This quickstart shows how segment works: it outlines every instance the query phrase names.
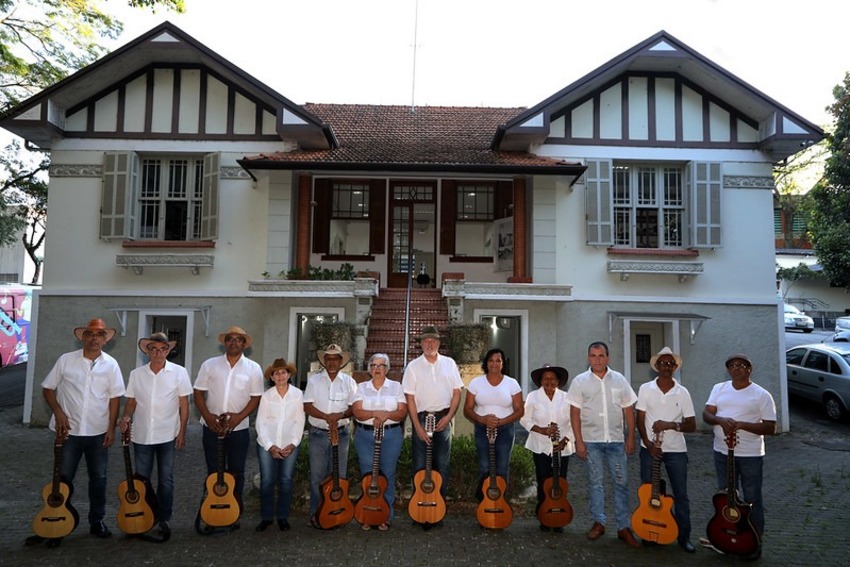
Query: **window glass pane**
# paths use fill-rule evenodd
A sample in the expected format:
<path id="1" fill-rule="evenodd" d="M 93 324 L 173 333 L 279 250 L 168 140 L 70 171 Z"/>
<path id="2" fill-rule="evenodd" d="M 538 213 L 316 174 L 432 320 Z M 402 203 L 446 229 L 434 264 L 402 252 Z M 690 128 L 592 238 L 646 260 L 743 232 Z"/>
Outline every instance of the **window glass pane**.
<path id="1" fill-rule="evenodd" d="M 638 175 L 638 198 L 637 205 L 646 205 L 653 206 L 657 204 L 656 197 L 656 185 L 655 170 L 652 168 L 640 168 Z"/>
<path id="2" fill-rule="evenodd" d="M 643 209 L 636 209 L 636 244 L 638 248 L 658 248 L 658 209 Z"/>
<path id="3" fill-rule="evenodd" d="M 147 157 L 142 159 L 139 197 L 140 219 L 139 238 L 162 240 L 192 240 L 200 238 L 201 206 L 203 195 L 203 158 Z M 166 187 L 165 192 L 161 191 L 161 187 Z"/>
<path id="4" fill-rule="evenodd" d="M 332 218 L 339 219 L 361 219 L 369 217 L 369 186 L 365 184 L 342 182 L 333 182 L 333 203 Z"/>
<path id="5" fill-rule="evenodd" d="M 631 246 L 631 209 L 621 208 L 615 208 L 614 212 L 615 220 L 615 245 L 627 246 Z"/>
<path id="6" fill-rule="evenodd" d="M 684 206 L 682 182 L 682 173 L 680 169 L 664 168 L 664 206 Z"/>
<path id="7" fill-rule="evenodd" d="M 187 184 L 188 164 L 188 160 L 169 160 L 169 173 L 168 198 L 173 199 L 187 198 Z"/>
<path id="8" fill-rule="evenodd" d="M 493 209 L 494 187 L 491 185 L 481 185 L 459 184 L 457 192 L 457 221 L 470 220 L 493 220 Z"/>
<path id="9" fill-rule="evenodd" d="M 186 240 L 187 218 L 188 201 L 167 201 L 165 207 L 165 230 L 163 240 Z"/>
<path id="10" fill-rule="evenodd" d="M 333 219 L 330 223 L 330 255 L 367 255 L 369 251 L 370 224 L 368 220 L 351 220 Z"/>
<path id="11" fill-rule="evenodd" d="M 393 200 L 417 201 L 427 201 L 429 202 L 434 200 L 434 185 L 397 184 L 394 183 L 392 189 L 392 196 Z"/>
<path id="12" fill-rule="evenodd" d="M 142 201 L 140 209 L 140 238 L 158 238 L 158 233 L 159 201 L 147 202 L 149 201 Z"/>
<path id="13" fill-rule="evenodd" d="M 615 166 L 613 171 L 614 179 L 614 205 L 631 205 L 630 186 L 630 167 Z"/>
<path id="14" fill-rule="evenodd" d="M 664 224 L 663 228 L 664 234 L 664 242 L 665 246 L 681 247 L 683 243 L 682 238 L 682 211 L 669 209 L 664 211 Z"/>
<path id="15" fill-rule="evenodd" d="M 141 198 L 158 198 L 160 193 L 160 186 L 161 164 L 159 160 L 143 159 L 141 169 L 141 187 L 140 194 Z"/>
<path id="16" fill-rule="evenodd" d="M 647 248 L 670 247 L 683 247 L 684 243 L 685 222 L 687 218 L 685 207 L 685 193 L 682 168 L 669 166 L 653 166 L 645 165 L 638 167 L 617 163 L 614 168 L 613 191 L 614 202 L 615 246 Z"/>

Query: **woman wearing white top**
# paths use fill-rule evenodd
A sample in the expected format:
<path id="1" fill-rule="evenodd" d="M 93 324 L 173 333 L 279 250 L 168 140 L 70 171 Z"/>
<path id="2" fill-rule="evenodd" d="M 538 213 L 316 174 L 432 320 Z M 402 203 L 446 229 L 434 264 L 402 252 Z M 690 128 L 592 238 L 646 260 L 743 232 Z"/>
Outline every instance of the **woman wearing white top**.
<path id="1" fill-rule="evenodd" d="M 265 371 L 265 378 L 273 384 L 261 397 L 256 422 L 256 426 L 261 482 L 261 520 L 255 531 L 264 532 L 273 522 L 276 515 L 280 531 L 289 530 L 288 516 L 291 506 L 294 473 L 300 443 L 303 437 L 305 418 L 301 391 L 296 387 L 289 384 L 289 377 L 297 373 L 296 366 L 279 357 Z M 275 484 L 279 492 L 276 507 L 274 500 Z"/>
<path id="2" fill-rule="evenodd" d="M 569 456 L 575 452 L 572 441 L 572 429 L 570 419 L 570 407 L 563 389 L 568 379 L 568 371 L 564 368 L 547 364 L 531 373 L 532 382 L 539 387 L 528 394 L 525 404 L 525 413 L 520 423 L 529 433 L 525 446 L 532 452 L 536 475 L 538 507 L 545 499 L 544 480 L 553 476 L 552 455 L 554 443 L 553 439 L 557 439 L 557 448 L 560 452 L 559 475 L 566 480 Z M 540 529 L 546 531 L 550 529 L 541 524 Z M 562 532 L 564 528 L 554 528 L 558 532 Z"/>
<path id="3" fill-rule="evenodd" d="M 361 475 L 371 475 L 375 443 L 374 432 L 375 427 L 383 427 L 380 461 L 380 472 L 387 478 L 387 487 L 385 496 L 390 512 L 390 521 L 394 518 L 393 506 L 395 498 L 395 472 L 402 448 L 404 419 L 407 414 L 407 403 L 401 383 L 387 378 L 390 363 L 388 355 L 381 353 L 371 355 L 368 364 L 368 369 L 372 379 L 358 384 L 352 408 L 356 423 L 354 443 Z M 382 531 L 389 529 L 389 523 L 382 523 L 377 528 Z M 367 530 L 372 527 L 363 523 L 363 529 Z"/>

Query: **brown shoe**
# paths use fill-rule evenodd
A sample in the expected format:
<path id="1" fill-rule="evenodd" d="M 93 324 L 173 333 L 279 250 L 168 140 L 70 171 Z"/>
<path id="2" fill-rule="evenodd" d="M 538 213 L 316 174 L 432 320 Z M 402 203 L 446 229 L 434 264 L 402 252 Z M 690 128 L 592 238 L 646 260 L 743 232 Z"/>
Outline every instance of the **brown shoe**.
<path id="1" fill-rule="evenodd" d="M 605 532 L 605 526 L 598 522 L 594 522 L 591 528 L 587 534 L 587 538 L 592 541 L 599 539 Z"/>
<path id="2" fill-rule="evenodd" d="M 641 546 L 636 539 L 630 528 L 625 528 L 618 531 L 617 537 L 628 545 L 632 547 L 641 547 Z"/>

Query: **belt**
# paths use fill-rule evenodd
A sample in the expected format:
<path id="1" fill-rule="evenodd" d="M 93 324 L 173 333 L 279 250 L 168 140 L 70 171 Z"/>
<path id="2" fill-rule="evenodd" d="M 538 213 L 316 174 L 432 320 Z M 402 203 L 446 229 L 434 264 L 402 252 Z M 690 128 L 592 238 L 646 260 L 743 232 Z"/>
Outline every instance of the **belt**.
<path id="1" fill-rule="evenodd" d="M 416 414 L 420 417 L 423 417 L 429 414 L 433 414 L 438 421 L 448 414 L 449 408 L 446 408 L 439 411 L 433 412 L 423 411 Z"/>
<path id="2" fill-rule="evenodd" d="M 374 426 L 360 423 L 361 422 L 356 422 L 357 426 L 365 430 L 370 431 L 374 430 Z M 386 430 L 399 427 L 403 424 L 401 422 L 393 424 L 389 425 L 385 425 L 384 428 Z"/>
<path id="3" fill-rule="evenodd" d="M 312 428 L 320 431 L 327 432 L 330 430 L 328 429 L 327 429 L 315 426 L 311 426 Z M 338 427 L 338 430 L 341 430 L 347 427 L 347 425 L 343 425 Z"/>

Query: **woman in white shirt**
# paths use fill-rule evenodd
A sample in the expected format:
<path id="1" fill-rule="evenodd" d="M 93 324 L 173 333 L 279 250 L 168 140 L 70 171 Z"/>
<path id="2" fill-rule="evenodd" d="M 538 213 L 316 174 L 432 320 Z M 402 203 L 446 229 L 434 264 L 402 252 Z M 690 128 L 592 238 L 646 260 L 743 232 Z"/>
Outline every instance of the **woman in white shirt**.
<path id="1" fill-rule="evenodd" d="M 379 470 L 387 478 L 387 487 L 384 496 L 390 511 L 390 522 L 394 517 L 393 507 L 395 498 L 395 473 L 402 446 L 404 421 L 407 414 L 407 403 L 401 383 L 387 378 L 391 363 L 387 354 L 377 353 L 371 356 L 368 363 L 368 370 L 372 379 L 358 384 L 352 408 L 356 423 L 354 443 L 361 475 L 371 475 L 373 462 L 375 443 L 375 428 L 383 428 Z M 376 526 L 383 532 L 389 529 L 389 521 Z M 361 528 L 368 531 L 372 527 L 364 523 Z"/>
<path id="2" fill-rule="evenodd" d="M 261 482 L 261 521 L 256 527 L 256 531 L 261 532 L 266 530 L 273 522 L 276 516 L 279 529 L 284 531 L 289 529 L 288 516 L 290 512 L 295 468 L 300 443 L 304 432 L 305 416 L 301 391 L 289 383 L 290 376 L 295 375 L 297 371 L 292 363 L 280 358 L 275 360 L 265 371 L 265 378 L 273 385 L 261 396 L 256 422 L 256 426 Z M 279 492 L 276 506 L 274 500 L 276 484 Z"/>
<path id="3" fill-rule="evenodd" d="M 574 453 L 572 429 L 570 419 L 570 407 L 563 389 L 568 379 L 568 371 L 564 368 L 548 364 L 531 372 L 532 381 L 538 388 L 528 394 L 525 404 L 525 412 L 520 422 L 529 433 L 525 446 L 532 452 L 536 475 L 538 506 L 545 501 L 544 481 L 553 476 L 552 458 L 553 448 L 560 450 L 559 475 L 566 480 L 569 455 Z M 539 528 L 544 531 L 550 530 L 541 523 Z M 558 532 L 562 532 L 564 528 L 554 528 Z"/>

